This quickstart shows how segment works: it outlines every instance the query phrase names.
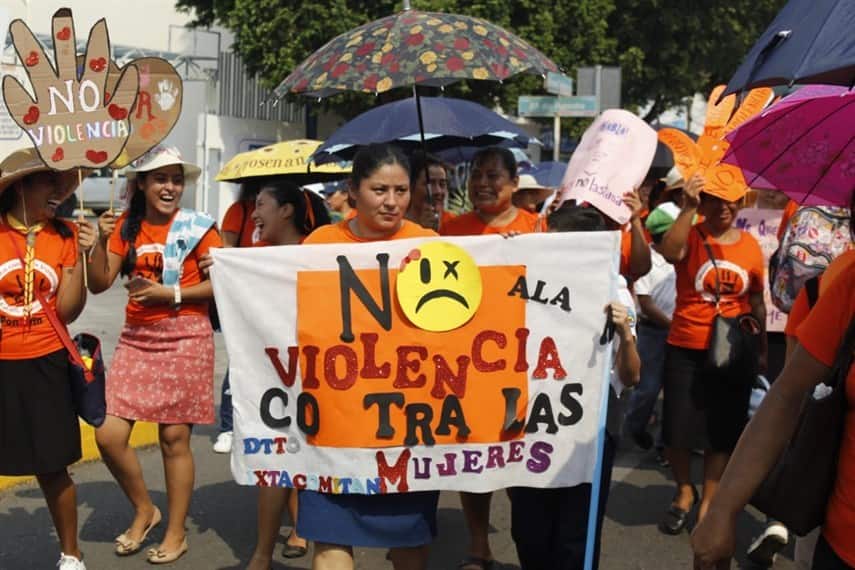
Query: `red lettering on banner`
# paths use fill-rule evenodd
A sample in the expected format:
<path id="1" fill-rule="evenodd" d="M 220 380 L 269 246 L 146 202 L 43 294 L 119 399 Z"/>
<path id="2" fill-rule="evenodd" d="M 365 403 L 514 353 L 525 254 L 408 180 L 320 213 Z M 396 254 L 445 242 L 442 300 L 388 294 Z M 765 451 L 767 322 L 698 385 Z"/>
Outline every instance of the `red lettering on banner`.
<path id="1" fill-rule="evenodd" d="M 427 358 L 428 354 L 427 348 L 422 346 L 401 346 L 396 349 L 398 362 L 396 378 L 393 385 L 396 388 L 406 388 L 421 387 L 426 384 L 426 378 L 425 374 L 421 373 L 417 375 L 415 379 L 409 379 L 408 371 L 418 373 L 421 367 L 421 362 Z M 409 354 L 416 354 L 419 358 L 418 360 L 409 358 Z"/>
<path id="2" fill-rule="evenodd" d="M 507 344 L 507 338 L 503 333 L 491 330 L 486 330 L 478 334 L 473 341 L 471 352 L 472 356 L 472 361 L 475 369 L 480 372 L 497 372 L 505 369 L 507 365 L 506 359 L 500 359 L 490 362 L 485 360 L 482 353 L 483 345 L 488 341 L 493 341 L 500 349 L 504 349 Z"/>
<path id="3" fill-rule="evenodd" d="M 296 376 L 297 363 L 299 350 L 295 345 L 288 348 L 288 370 L 286 371 L 279 357 L 279 349 L 272 347 L 265 348 L 265 352 L 276 370 L 277 374 L 284 386 L 289 387 L 293 386 Z"/>
<path id="4" fill-rule="evenodd" d="M 557 380 L 561 380 L 567 377 L 567 374 L 561 363 L 555 342 L 553 338 L 548 336 L 543 339 L 540 347 L 537 367 L 532 374 L 533 379 L 545 379 L 547 376 L 546 369 L 549 368 L 553 369 L 553 378 Z"/>
<path id="5" fill-rule="evenodd" d="M 397 483 L 397 491 L 406 493 L 409 489 L 407 478 L 407 468 L 411 453 L 411 449 L 405 449 L 400 455 L 394 466 L 389 466 L 384 452 L 379 450 L 376 454 L 376 458 L 381 491 L 387 493 L 387 486 L 386 481 L 388 480 L 390 485 Z"/>

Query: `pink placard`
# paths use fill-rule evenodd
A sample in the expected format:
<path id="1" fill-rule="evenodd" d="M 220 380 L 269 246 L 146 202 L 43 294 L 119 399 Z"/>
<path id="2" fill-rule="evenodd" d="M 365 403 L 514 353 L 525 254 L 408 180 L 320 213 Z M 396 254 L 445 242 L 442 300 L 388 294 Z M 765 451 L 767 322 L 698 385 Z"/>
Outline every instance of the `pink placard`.
<path id="1" fill-rule="evenodd" d="M 621 201 L 624 194 L 640 186 L 649 170 L 656 150 L 657 140 L 656 131 L 639 117 L 625 110 L 611 109 L 602 113 L 585 132 L 579 145 L 571 157 L 561 188 L 561 200 L 573 199 L 580 203 L 585 202 L 590 203 L 616 222 L 623 224 L 629 221 L 632 212 Z"/>

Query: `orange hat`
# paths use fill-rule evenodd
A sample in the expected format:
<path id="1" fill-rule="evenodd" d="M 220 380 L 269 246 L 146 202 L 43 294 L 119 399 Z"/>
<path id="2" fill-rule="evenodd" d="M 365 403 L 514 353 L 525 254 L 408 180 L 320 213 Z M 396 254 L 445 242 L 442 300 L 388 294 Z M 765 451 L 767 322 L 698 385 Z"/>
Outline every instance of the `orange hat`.
<path id="1" fill-rule="evenodd" d="M 703 175 L 705 182 L 705 193 L 730 202 L 739 201 L 747 194 L 748 188 L 742 173 L 738 167 L 720 162 L 729 147 L 729 142 L 724 139 L 725 135 L 758 113 L 772 100 L 773 92 L 768 88 L 757 88 L 748 93 L 738 108 L 736 108 L 736 95 L 730 95 L 718 102 L 719 97 L 726 87 L 721 85 L 714 89 L 709 99 L 704 130 L 696 142 L 681 131 L 674 129 L 661 129 L 658 133 L 659 140 L 671 149 L 674 156 L 675 166 L 686 181 L 698 172 Z"/>

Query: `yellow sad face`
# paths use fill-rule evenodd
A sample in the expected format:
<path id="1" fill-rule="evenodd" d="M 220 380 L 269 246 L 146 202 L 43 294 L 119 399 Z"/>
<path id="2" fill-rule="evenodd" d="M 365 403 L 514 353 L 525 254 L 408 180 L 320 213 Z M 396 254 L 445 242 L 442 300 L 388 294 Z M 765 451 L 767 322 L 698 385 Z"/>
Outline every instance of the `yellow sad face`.
<path id="1" fill-rule="evenodd" d="M 478 310 L 482 297 L 482 282 L 479 268 L 465 250 L 456 245 L 434 240 L 415 249 L 402 261 L 397 279 L 396 290 L 400 307 L 411 323 L 423 330 L 438 332 L 453 330 L 467 323 Z"/>

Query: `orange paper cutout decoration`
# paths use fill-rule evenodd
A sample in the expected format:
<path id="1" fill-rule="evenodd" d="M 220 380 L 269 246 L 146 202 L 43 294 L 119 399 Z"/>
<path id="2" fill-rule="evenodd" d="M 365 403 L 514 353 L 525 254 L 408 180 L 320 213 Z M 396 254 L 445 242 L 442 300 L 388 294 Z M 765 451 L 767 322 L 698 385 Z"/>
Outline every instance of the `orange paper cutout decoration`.
<path id="1" fill-rule="evenodd" d="M 764 87 L 750 91 L 736 110 L 736 94 L 731 95 L 716 103 L 726 86 L 720 85 L 713 90 L 708 101 L 707 114 L 703 132 L 695 142 L 682 131 L 670 128 L 661 129 L 658 133 L 658 139 L 672 150 L 676 167 L 686 181 L 697 173 L 703 175 L 705 182 L 704 192 L 730 202 L 739 201 L 746 193 L 748 188 L 741 171 L 737 166 L 720 163 L 729 147 L 729 143 L 723 137 L 765 108 L 773 98 L 772 90 Z"/>

